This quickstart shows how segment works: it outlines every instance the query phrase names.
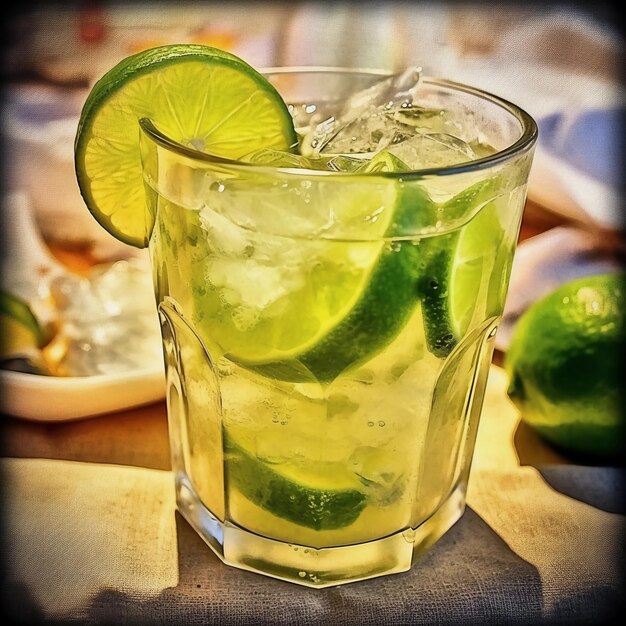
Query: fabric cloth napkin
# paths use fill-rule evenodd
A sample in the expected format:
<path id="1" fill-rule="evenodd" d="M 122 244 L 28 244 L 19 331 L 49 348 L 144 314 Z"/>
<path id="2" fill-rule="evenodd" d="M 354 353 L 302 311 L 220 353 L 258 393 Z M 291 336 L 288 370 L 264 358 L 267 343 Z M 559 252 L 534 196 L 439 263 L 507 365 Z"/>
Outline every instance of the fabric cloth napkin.
<path id="1" fill-rule="evenodd" d="M 496 337 L 496 348 L 504 352 L 508 349 L 516 323 L 525 310 L 536 301 L 568 282 L 587 276 L 617 272 L 623 269 L 622 251 L 606 234 L 571 226 L 556 227 L 523 241 L 519 244 L 514 256 L 508 292 L 502 319 Z"/>
<path id="2" fill-rule="evenodd" d="M 6 576 L 2 590 L 4 614 L 18 623 L 109 624 L 333 625 L 488 624 L 602 623 L 616 609 L 621 593 L 621 541 L 624 519 L 619 490 L 622 475 L 615 469 L 560 465 L 541 469 L 520 465 L 514 442 L 519 439 L 519 416 L 505 395 L 506 375 L 494 366 L 490 377 L 464 516 L 409 572 L 322 590 L 308 589 L 223 565 L 175 510 L 173 479 L 171 472 L 100 464 L 40 459 L 3 459 L 3 505 L 5 514 L 2 553 Z"/>

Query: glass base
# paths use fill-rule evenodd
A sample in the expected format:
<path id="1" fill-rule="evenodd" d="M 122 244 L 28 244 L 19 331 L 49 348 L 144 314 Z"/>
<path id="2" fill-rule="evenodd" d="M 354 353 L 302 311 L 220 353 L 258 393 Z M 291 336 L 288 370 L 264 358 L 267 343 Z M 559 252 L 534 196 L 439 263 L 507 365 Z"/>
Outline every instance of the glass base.
<path id="1" fill-rule="evenodd" d="M 373 541 L 352 545 L 319 549 L 270 539 L 247 531 L 231 523 L 218 520 L 202 503 L 184 475 L 176 478 L 177 509 L 221 560 L 228 565 L 308 587 L 321 588 L 407 571 L 417 559 L 441 537 L 462 515 L 465 505 L 465 491 L 462 485 L 457 486 L 432 516 L 415 529 L 410 528 L 392 535 Z"/>

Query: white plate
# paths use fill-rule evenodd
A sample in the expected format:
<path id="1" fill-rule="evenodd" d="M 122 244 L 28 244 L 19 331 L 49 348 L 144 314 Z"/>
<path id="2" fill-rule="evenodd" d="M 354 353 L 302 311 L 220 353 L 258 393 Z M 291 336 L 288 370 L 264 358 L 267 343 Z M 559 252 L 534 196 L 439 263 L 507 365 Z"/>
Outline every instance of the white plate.
<path id="1" fill-rule="evenodd" d="M 155 368 L 139 370 L 119 374 L 78 377 L 53 377 L 6 371 L 0 372 L 0 387 L 2 394 L 0 401 L 0 409 L 6 414 L 37 421 L 48 422 L 76 420 L 148 404 L 162 400 L 165 395 L 165 378 L 162 366 Z"/>
<path id="2" fill-rule="evenodd" d="M 142 360 L 142 366 L 121 373 L 74 377 L 55 377 L 0 370 L 0 411 L 17 417 L 40 421 L 60 421 L 73 420 L 121 410 L 161 400 L 165 391 L 163 361 L 159 360 Z M 5 196 L 3 208 L 5 244 L 2 250 L 2 287 L 35 305 L 41 301 L 41 293 L 46 291 L 38 277 L 45 275 L 49 278 L 65 275 L 68 271 L 53 258 L 46 247 L 38 230 L 27 193 L 14 192 Z M 34 307 L 39 318 L 46 322 L 50 313 L 45 307 L 40 311 Z M 156 351 L 161 350 L 155 345 Z"/>

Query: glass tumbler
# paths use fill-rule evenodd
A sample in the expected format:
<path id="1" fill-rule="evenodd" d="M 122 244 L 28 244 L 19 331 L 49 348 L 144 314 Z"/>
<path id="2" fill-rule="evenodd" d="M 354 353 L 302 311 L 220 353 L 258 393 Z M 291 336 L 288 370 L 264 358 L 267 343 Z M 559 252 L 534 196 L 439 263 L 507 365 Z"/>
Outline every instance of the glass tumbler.
<path id="1" fill-rule="evenodd" d="M 149 244 L 165 354 L 169 429 L 178 509 L 224 563 L 307 586 L 322 587 L 404 571 L 462 516 L 475 438 L 497 329 L 502 313 L 526 195 L 526 185 L 537 131 L 534 121 L 515 105 L 474 88 L 424 76 L 420 89 L 420 106 L 446 110 L 457 122 L 460 139 L 471 133 L 496 151 L 469 163 L 404 172 L 352 173 L 252 164 L 217 158 L 171 141 L 150 119 L 141 120 L 141 148 L 149 221 L 154 224 Z M 309 116 L 378 81 L 382 73 L 313 68 L 290 68 L 265 71 L 291 109 L 297 124 L 305 125 Z"/>

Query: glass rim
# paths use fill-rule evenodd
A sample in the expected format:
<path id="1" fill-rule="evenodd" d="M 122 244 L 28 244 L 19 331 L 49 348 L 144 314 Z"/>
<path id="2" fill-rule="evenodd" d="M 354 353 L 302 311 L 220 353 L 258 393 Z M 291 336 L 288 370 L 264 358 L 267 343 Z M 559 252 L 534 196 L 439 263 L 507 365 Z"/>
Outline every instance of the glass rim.
<path id="1" fill-rule="evenodd" d="M 206 163 L 231 167 L 238 169 L 268 174 L 278 173 L 290 176 L 352 177 L 385 178 L 408 180 L 436 176 L 459 174 L 484 170 L 503 163 L 530 150 L 536 142 L 538 134 L 537 122 L 524 109 L 505 99 L 479 88 L 443 78 L 422 75 L 421 82 L 446 88 L 453 91 L 461 91 L 490 102 L 499 106 L 517 119 L 523 129 L 520 137 L 510 145 L 490 155 L 474 160 L 452 165 L 417 169 L 401 172 L 376 172 L 360 173 L 277 166 L 250 163 L 218 156 L 186 146 L 173 139 L 158 129 L 152 119 L 145 117 L 139 120 L 140 127 L 155 143 L 181 156 Z M 262 75 L 331 73 L 340 74 L 358 74 L 383 77 L 392 76 L 393 72 L 382 69 L 354 68 L 327 66 L 287 66 L 262 68 L 258 70 Z"/>

